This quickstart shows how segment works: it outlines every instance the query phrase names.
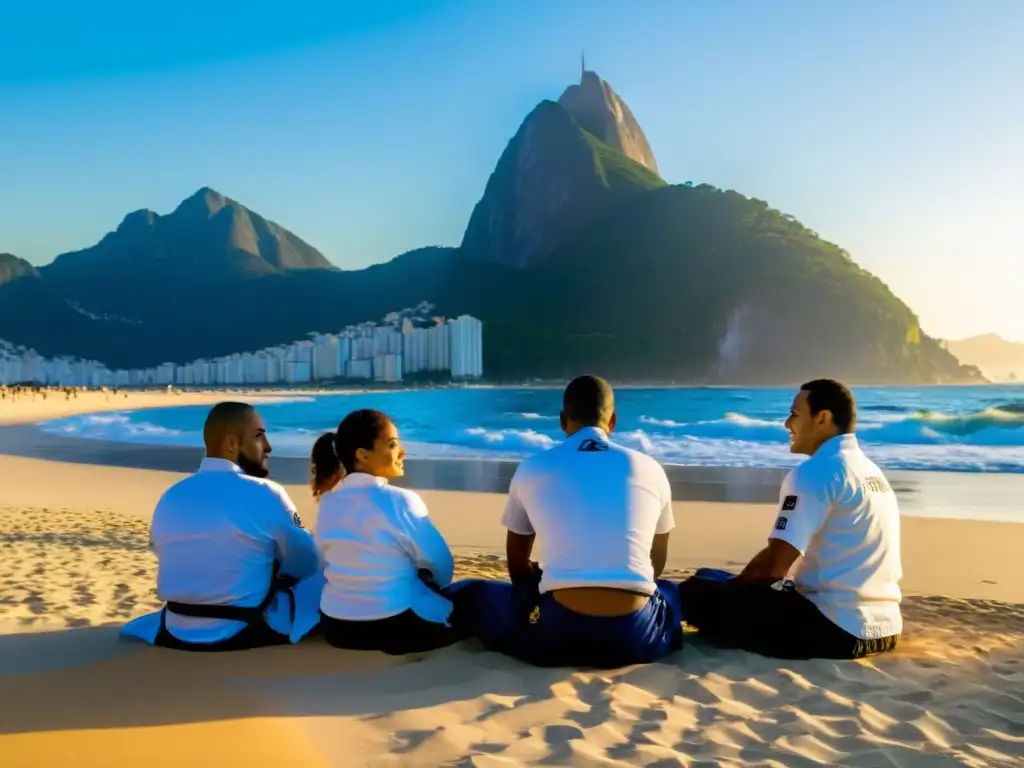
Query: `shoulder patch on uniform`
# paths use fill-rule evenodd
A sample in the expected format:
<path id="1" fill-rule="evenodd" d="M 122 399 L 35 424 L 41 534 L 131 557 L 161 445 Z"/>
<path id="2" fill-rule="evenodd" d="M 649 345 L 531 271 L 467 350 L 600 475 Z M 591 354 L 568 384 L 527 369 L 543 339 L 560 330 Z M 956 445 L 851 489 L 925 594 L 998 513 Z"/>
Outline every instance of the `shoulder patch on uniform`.
<path id="1" fill-rule="evenodd" d="M 600 452 L 607 451 L 609 448 L 608 444 L 594 439 L 584 439 L 581 443 L 577 450 L 581 452 Z"/>
<path id="2" fill-rule="evenodd" d="M 776 522 L 774 528 L 780 531 L 785 530 L 787 525 L 788 521 L 787 517 L 779 517 Z"/>
<path id="3" fill-rule="evenodd" d="M 292 512 L 292 521 L 296 527 L 303 527 L 302 521 L 298 511 Z"/>
<path id="4" fill-rule="evenodd" d="M 885 478 L 880 476 L 872 476 L 864 479 L 863 483 L 869 492 L 876 493 L 887 493 L 891 492 L 891 487 Z"/>
<path id="5" fill-rule="evenodd" d="M 797 504 L 798 498 L 796 495 L 789 495 L 784 498 L 781 509 L 785 511 L 791 511 L 795 509 Z"/>

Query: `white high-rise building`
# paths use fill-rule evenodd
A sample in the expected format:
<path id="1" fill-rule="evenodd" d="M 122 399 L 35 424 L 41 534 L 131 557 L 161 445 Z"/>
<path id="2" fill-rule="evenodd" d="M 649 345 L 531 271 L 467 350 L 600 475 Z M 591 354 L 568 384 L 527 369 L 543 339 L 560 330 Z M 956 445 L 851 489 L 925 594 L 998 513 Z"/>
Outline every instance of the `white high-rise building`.
<path id="1" fill-rule="evenodd" d="M 450 357 L 450 370 L 453 378 L 480 378 L 483 372 L 482 351 L 482 322 L 468 315 L 464 315 L 448 322 Z"/>
<path id="2" fill-rule="evenodd" d="M 403 339 L 402 352 L 404 373 L 416 373 L 428 370 L 428 329 L 414 328 L 409 324 L 403 331 Z"/>
<path id="3" fill-rule="evenodd" d="M 402 358 L 401 354 L 391 353 L 376 356 L 373 360 L 373 378 L 377 381 L 381 382 L 394 383 L 402 380 Z"/>
<path id="4" fill-rule="evenodd" d="M 393 328 L 385 326 L 373 328 L 373 356 L 401 353 L 402 349 L 402 338 L 400 333 Z"/>
<path id="5" fill-rule="evenodd" d="M 372 378 L 373 370 L 372 366 L 373 362 L 372 358 L 358 359 L 348 361 L 346 365 L 346 370 L 345 377 L 351 379 L 368 379 Z"/>
<path id="6" fill-rule="evenodd" d="M 437 324 L 427 329 L 427 371 L 438 371 L 449 370 L 450 362 L 449 329 L 442 319 Z"/>
<path id="7" fill-rule="evenodd" d="M 314 342 L 312 368 L 312 379 L 318 381 L 339 378 L 343 373 L 343 364 L 340 347 L 339 338 L 334 335 L 317 336 Z"/>

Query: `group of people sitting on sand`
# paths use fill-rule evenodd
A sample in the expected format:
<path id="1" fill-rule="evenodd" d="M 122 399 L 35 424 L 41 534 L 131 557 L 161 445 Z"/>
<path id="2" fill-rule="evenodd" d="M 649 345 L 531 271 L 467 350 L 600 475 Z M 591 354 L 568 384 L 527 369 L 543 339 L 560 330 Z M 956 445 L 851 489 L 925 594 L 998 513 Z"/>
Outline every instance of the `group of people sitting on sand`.
<path id="1" fill-rule="evenodd" d="M 861 450 L 854 432 L 857 407 L 848 387 L 826 378 L 803 384 L 786 419 L 791 452 L 810 456 L 786 476 L 767 543 L 738 574 L 703 568 L 681 583 L 661 579 L 675 522 L 669 478 L 655 458 L 615 443 L 616 416 L 612 389 L 602 378 L 582 375 L 565 388 L 560 421 L 566 441 L 521 462 L 513 475 L 501 523 L 506 529 L 508 580 L 454 579 L 454 556 L 419 494 L 390 482 L 403 475 L 404 451 L 397 426 L 379 410 L 355 410 L 315 443 L 311 459 L 311 486 L 320 506 L 314 533 L 305 530 L 293 501 L 281 486 L 267 478 L 271 448 L 261 416 L 248 404 L 224 401 L 211 410 L 204 426 L 206 453 L 197 473 L 171 486 L 159 500 L 152 522 L 152 540 L 158 560 L 158 595 L 167 606 L 126 624 L 121 633 L 163 647 L 197 651 L 224 651 L 293 643 L 318 634 L 334 647 L 400 654 L 426 651 L 476 637 L 484 647 L 536 665 L 609 668 L 658 660 L 682 648 L 684 622 L 713 644 L 784 658 L 852 659 L 893 649 L 902 630 L 900 522 L 896 496 L 879 468 Z M 531 558 L 537 537 L 543 545 L 543 568 Z"/>

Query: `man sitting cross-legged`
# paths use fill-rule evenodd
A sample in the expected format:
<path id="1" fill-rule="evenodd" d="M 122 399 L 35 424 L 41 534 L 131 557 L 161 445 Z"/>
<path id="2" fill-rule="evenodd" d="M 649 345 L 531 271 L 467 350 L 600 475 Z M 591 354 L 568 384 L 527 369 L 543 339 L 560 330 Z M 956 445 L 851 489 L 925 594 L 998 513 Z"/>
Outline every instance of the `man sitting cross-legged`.
<path id="1" fill-rule="evenodd" d="M 790 450 L 811 457 L 789 473 L 782 486 L 776 519 L 767 544 L 734 579 L 721 572 L 700 571 L 679 586 L 685 620 L 713 643 L 782 658 L 856 658 L 893 649 L 902 630 L 901 599 L 900 517 L 896 496 L 880 469 L 863 453 L 853 432 L 856 412 L 854 397 L 848 388 L 835 380 L 821 379 L 805 383 L 795 398 L 786 425 L 790 433 Z M 783 581 L 794 564 L 802 556 L 792 581 Z"/>
<path id="2" fill-rule="evenodd" d="M 267 479 L 270 447 L 262 419 L 250 404 L 225 401 L 212 408 L 203 427 L 206 453 L 198 472 L 171 486 L 159 500 L 153 517 L 151 533 L 158 562 L 157 594 L 168 603 L 164 610 L 133 620 L 121 630 L 122 636 L 138 638 L 158 646 L 195 651 L 237 650 L 298 641 L 318 626 L 319 602 L 324 581 L 323 570 L 313 536 L 302 527 L 295 505 L 281 486 Z"/>
<path id="3" fill-rule="evenodd" d="M 456 604 L 456 619 L 468 622 L 485 646 L 540 666 L 579 666 L 608 668 L 657 660 L 682 647 L 681 619 L 676 584 L 657 581 L 665 565 L 669 535 L 674 525 L 670 485 L 663 468 L 651 457 L 614 443 L 609 436 L 616 426 L 613 391 L 604 379 L 587 375 L 571 381 L 564 393 L 561 426 L 567 437 L 563 444 L 522 461 L 513 477 L 502 522 L 507 529 L 509 583 L 477 580 L 457 583 L 447 590 Z M 545 552 L 542 572 L 530 559 L 538 536 Z"/>

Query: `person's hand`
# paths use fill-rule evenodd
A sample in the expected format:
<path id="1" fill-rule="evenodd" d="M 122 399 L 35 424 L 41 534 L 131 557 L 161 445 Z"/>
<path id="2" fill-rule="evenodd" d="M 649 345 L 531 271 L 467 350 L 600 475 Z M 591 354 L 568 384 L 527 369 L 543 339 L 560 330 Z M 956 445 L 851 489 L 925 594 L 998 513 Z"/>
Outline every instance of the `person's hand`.
<path id="1" fill-rule="evenodd" d="M 431 571 L 427 569 L 419 569 L 418 574 L 419 578 L 433 591 L 440 593 L 441 589 L 436 582 Z"/>
<path id="2" fill-rule="evenodd" d="M 531 561 L 531 570 L 528 572 L 523 572 L 512 575 L 511 580 L 514 586 L 536 590 L 538 587 L 542 577 L 542 569 L 537 561 Z"/>

